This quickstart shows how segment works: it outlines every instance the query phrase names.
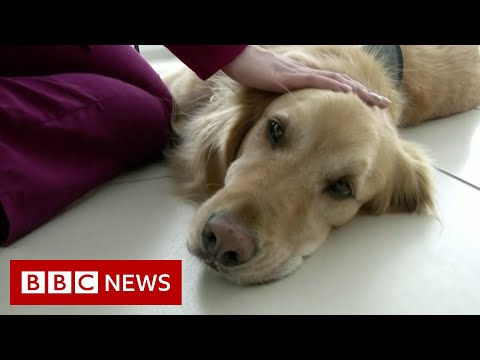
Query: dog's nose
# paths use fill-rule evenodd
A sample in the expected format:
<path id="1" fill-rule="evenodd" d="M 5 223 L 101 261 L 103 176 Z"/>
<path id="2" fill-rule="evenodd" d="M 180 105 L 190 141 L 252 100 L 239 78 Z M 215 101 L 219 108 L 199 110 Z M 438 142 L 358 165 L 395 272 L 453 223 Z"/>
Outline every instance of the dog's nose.
<path id="1" fill-rule="evenodd" d="M 215 215 L 208 221 L 203 230 L 202 235 L 202 241 L 204 249 L 221 264 L 225 266 L 234 266 L 239 265 L 248 261 L 255 255 L 255 243 L 254 239 L 247 228 L 231 217 L 227 215 L 221 215 Z"/>

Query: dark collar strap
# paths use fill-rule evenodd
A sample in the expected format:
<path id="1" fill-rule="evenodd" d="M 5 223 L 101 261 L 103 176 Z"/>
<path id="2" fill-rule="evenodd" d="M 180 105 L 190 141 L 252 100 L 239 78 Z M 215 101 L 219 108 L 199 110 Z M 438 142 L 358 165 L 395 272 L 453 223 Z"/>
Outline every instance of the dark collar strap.
<path id="1" fill-rule="evenodd" d="M 403 79 L 403 74 L 404 68 L 402 51 L 400 45 L 365 45 L 364 48 L 370 53 L 374 55 L 383 62 L 387 70 L 391 75 L 397 87 L 400 87 Z"/>

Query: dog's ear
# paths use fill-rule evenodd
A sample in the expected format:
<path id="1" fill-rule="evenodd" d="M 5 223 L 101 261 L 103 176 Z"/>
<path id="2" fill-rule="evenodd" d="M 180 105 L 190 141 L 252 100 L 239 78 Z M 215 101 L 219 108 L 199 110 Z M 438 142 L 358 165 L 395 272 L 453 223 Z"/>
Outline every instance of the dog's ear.
<path id="1" fill-rule="evenodd" d="M 239 99 L 237 103 L 242 104 L 242 108 L 237 118 L 230 122 L 229 126 L 225 127 L 225 134 L 221 147 L 222 156 L 225 164 L 227 167 L 236 159 L 239 148 L 248 132 L 261 116 L 265 109 L 273 100 L 278 95 L 260 91 L 253 89 L 242 89 L 238 95 Z"/>
<path id="2" fill-rule="evenodd" d="M 429 159 L 422 150 L 411 144 L 401 139 L 399 149 L 394 161 L 393 170 L 389 179 L 387 179 L 386 187 L 370 201 L 363 206 L 362 210 L 368 213 L 379 214 L 389 212 L 397 212 L 422 213 L 435 212 L 434 193 L 434 189 L 431 175 L 432 171 Z"/>
<path id="3" fill-rule="evenodd" d="M 214 146 L 210 147 L 210 152 L 207 158 L 206 171 L 206 182 L 210 191 L 214 191 L 223 186 L 223 181 L 230 164 L 234 161 L 237 156 L 238 151 L 246 135 L 262 114 L 267 106 L 278 95 L 250 89 L 242 88 L 236 96 L 235 101 L 230 105 L 234 111 L 231 111 L 232 116 L 225 119 L 225 123 L 217 137 Z M 221 112 L 226 110 L 220 106 Z"/>

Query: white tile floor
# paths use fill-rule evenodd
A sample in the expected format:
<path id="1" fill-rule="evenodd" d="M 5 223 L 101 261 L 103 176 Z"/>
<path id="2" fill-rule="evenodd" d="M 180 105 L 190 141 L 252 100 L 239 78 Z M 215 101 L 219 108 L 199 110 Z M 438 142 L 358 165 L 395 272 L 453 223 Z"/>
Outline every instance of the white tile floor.
<path id="1" fill-rule="evenodd" d="M 188 224 L 195 208 L 171 195 L 172 183 L 163 164 L 154 164 L 117 178 L 96 190 L 65 213 L 9 247 L 0 249 L 0 314 L 480 314 L 480 223 L 478 214 L 480 210 L 480 110 L 473 111 L 428 123 L 416 128 L 403 131 L 405 138 L 424 144 L 434 158 L 439 171 L 435 172 L 440 219 L 403 215 L 359 218 L 333 233 L 329 240 L 293 275 L 279 282 L 260 287 L 241 288 L 226 282 L 204 267 L 186 251 L 185 242 Z M 183 306 L 9 306 L 9 263 L 11 259 L 183 259 Z M 163 49 L 152 46 L 141 46 L 144 55 L 160 73 L 170 65 L 158 61 Z"/>

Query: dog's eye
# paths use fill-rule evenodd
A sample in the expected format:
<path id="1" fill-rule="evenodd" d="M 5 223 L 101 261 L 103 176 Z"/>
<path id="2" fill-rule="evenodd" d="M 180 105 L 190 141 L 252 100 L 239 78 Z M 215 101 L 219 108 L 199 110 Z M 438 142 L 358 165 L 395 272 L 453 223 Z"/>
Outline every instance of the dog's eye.
<path id="1" fill-rule="evenodd" d="M 280 140 L 283 134 L 283 129 L 281 125 L 276 121 L 272 120 L 270 120 L 268 124 L 268 130 L 269 136 L 271 140 L 274 144 L 277 144 Z"/>
<path id="2" fill-rule="evenodd" d="M 327 190 L 330 195 L 336 199 L 344 199 L 349 198 L 353 196 L 353 192 L 351 184 L 347 181 L 342 179 L 336 181 L 328 186 Z"/>

